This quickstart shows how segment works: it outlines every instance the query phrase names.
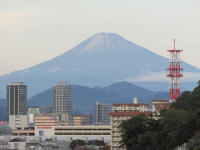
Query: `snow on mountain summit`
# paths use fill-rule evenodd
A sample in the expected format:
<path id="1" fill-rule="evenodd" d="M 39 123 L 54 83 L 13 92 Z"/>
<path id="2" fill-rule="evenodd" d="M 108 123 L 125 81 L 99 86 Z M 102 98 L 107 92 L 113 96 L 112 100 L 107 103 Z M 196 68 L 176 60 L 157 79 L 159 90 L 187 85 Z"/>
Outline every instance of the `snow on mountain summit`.
<path id="1" fill-rule="evenodd" d="M 75 46 L 74 50 L 77 52 L 76 53 L 80 55 L 84 54 L 88 55 L 89 54 L 100 54 L 98 55 L 105 54 L 119 54 L 128 55 L 131 53 L 135 53 L 139 52 L 140 46 L 128 41 L 117 34 L 111 33 L 101 32 L 103 33 L 98 33 L 93 36 L 80 44 L 80 45 L 84 45 L 82 47 L 78 47 L 79 50 L 77 51 Z M 144 51 L 145 50 L 141 49 L 140 52 Z M 73 48 L 72 50 L 73 52 Z"/>

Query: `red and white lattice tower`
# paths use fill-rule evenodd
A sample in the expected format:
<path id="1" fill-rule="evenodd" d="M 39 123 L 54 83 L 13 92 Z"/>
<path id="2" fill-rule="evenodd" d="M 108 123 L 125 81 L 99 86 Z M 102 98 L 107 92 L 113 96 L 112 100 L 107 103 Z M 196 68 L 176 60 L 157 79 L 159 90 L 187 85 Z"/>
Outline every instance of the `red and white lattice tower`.
<path id="1" fill-rule="evenodd" d="M 180 77 L 183 77 L 183 74 L 181 73 L 183 69 L 184 68 L 180 68 L 180 62 L 181 64 L 180 56 L 180 52 L 183 50 L 176 50 L 175 47 L 175 38 L 174 41 L 174 49 L 172 50 L 167 50 L 170 54 L 170 60 L 168 61 L 169 63 L 169 68 L 167 68 L 168 73 L 167 76 L 168 77 L 170 78 L 170 84 L 169 82 L 170 86 L 169 97 L 170 102 L 174 101 L 174 100 L 180 96 Z"/>

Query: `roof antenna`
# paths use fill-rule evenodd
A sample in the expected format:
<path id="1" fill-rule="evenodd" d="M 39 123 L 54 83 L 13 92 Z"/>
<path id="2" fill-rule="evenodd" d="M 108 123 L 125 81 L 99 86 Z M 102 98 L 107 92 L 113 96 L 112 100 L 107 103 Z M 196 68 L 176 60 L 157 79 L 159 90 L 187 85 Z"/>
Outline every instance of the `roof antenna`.
<path id="1" fill-rule="evenodd" d="M 176 39 L 174 39 L 174 51 L 175 49 L 175 43 Z"/>

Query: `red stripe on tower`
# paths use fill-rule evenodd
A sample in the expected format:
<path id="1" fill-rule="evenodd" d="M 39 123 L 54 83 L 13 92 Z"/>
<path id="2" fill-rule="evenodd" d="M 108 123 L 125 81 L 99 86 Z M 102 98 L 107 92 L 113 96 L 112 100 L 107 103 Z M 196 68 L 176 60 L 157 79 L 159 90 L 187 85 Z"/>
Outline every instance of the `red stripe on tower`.
<path id="1" fill-rule="evenodd" d="M 183 70 L 183 68 L 180 68 L 180 62 L 181 64 L 180 56 L 180 52 L 184 51 L 182 50 L 176 50 L 175 47 L 175 38 L 174 41 L 174 50 L 166 50 L 169 52 L 170 56 L 170 58 L 168 62 L 169 64 L 169 68 L 167 68 L 168 73 L 167 76 L 168 77 L 170 78 L 170 83 L 167 84 L 170 84 L 169 97 L 170 102 L 174 101 L 174 100 L 180 96 L 180 77 L 183 77 L 183 74 L 181 73 Z"/>

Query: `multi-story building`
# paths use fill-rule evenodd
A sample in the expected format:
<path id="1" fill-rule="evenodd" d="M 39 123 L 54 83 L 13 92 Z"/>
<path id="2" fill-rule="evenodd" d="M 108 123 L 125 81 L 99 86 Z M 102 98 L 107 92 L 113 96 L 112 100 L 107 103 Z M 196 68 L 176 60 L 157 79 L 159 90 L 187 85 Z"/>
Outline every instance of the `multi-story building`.
<path id="1" fill-rule="evenodd" d="M 9 118 L 9 125 L 11 129 L 22 129 L 29 128 L 29 116 L 27 115 L 10 115 Z"/>
<path id="2" fill-rule="evenodd" d="M 84 125 L 92 125 L 93 121 L 92 122 L 93 118 L 92 120 L 92 114 L 74 114 L 74 116 L 80 116 L 84 118 Z"/>
<path id="3" fill-rule="evenodd" d="M 53 119 L 58 118 L 58 121 L 61 122 L 68 122 L 69 120 L 69 114 L 65 113 L 35 113 L 34 116 L 51 116 L 55 118 Z"/>
<path id="4" fill-rule="evenodd" d="M 58 85 L 54 85 L 52 88 L 53 92 L 52 107 L 53 105 L 52 112 L 52 113 L 65 114 L 69 114 L 69 119 L 71 122 L 73 118 L 72 113 L 72 86 L 67 86 L 67 82 L 65 81 L 60 81 Z"/>
<path id="5" fill-rule="evenodd" d="M 74 127 L 75 126 L 80 126 L 84 125 L 84 117 L 76 115 L 77 116 L 73 116 Z"/>
<path id="6" fill-rule="evenodd" d="M 169 105 L 168 106 L 169 103 L 168 102 L 170 101 L 166 100 L 152 100 L 152 112 L 155 119 L 159 119 L 160 114 L 160 110 L 166 109 Z"/>
<path id="7" fill-rule="evenodd" d="M 134 98 L 134 103 L 115 104 L 111 104 L 113 105 L 113 112 L 110 112 L 109 114 L 111 117 L 111 150 L 120 150 L 119 146 L 120 146 L 119 142 L 121 141 L 120 130 L 118 127 L 123 120 L 127 120 L 131 118 L 133 116 L 135 116 L 141 113 L 143 113 L 147 115 L 150 115 L 151 113 L 149 108 L 149 104 L 143 103 L 137 103 L 137 99 Z M 120 149 L 124 149 L 126 148 L 122 148 Z"/>
<path id="8" fill-rule="evenodd" d="M 27 87 L 25 84 L 24 86 L 22 82 L 15 82 L 11 83 L 11 85 L 7 85 L 7 122 L 9 119 L 9 115 L 27 115 Z"/>
<path id="9" fill-rule="evenodd" d="M 110 125 L 110 119 L 109 112 L 111 112 L 111 105 L 109 104 L 102 104 L 104 103 L 100 104 L 99 102 L 95 102 L 97 103 L 94 105 L 94 122 L 95 124 L 104 125 Z"/>

